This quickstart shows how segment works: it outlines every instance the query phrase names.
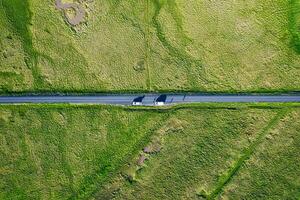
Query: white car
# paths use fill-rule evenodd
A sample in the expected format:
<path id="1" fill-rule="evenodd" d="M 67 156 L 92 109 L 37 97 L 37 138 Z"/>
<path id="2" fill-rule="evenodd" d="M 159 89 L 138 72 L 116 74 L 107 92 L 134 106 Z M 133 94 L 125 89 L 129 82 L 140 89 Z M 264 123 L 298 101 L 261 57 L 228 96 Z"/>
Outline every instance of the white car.
<path id="1" fill-rule="evenodd" d="M 132 104 L 134 106 L 139 106 L 143 105 L 142 102 L 137 102 L 133 101 Z"/>

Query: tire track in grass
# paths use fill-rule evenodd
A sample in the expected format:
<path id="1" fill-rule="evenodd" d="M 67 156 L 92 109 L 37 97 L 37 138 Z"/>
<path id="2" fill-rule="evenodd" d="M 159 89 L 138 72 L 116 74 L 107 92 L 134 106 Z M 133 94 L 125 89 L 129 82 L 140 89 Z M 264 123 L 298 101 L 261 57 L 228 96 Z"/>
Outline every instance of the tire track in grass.
<path id="1" fill-rule="evenodd" d="M 187 36 L 185 31 L 184 28 L 183 16 L 179 9 L 178 5 L 175 0 L 167 0 L 168 8 L 176 24 L 176 28 L 178 33 L 179 34 L 184 46 L 190 45 L 189 44 L 194 42 L 193 39 Z"/>
<path id="2" fill-rule="evenodd" d="M 264 127 L 258 135 L 255 141 L 242 151 L 242 155 L 228 171 L 226 174 L 220 177 L 216 186 L 210 194 L 205 193 L 207 192 L 202 191 L 197 195 L 200 197 L 202 197 L 209 200 L 211 199 L 215 199 L 223 190 L 223 189 L 230 181 L 236 173 L 239 170 L 246 160 L 248 160 L 255 150 L 262 142 L 269 130 L 275 126 L 289 111 L 289 109 L 282 109 L 284 110 L 279 110 L 275 117 L 268 123 L 266 127 Z"/>
<path id="3" fill-rule="evenodd" d="M 60 143 L 58 144 L 58 148 L 61 154 L 60 155 L 61 162 L 63 167 L 64 173 L 67 178 L 69 183 L 68 188 L 71 193 L 71 196 L 74 196 L 76 192 L 74 186 L 74 176 L 72 171 L 71 166 L 68 159 L 67 152 L 68 150 L 66 146 L 67 142 L 66 141 L 67 131 L 67 127 L 63 126 L 60 125 L 59 128 L 61 131 L 58 136 L 59 136 Z M 52 119 L 54 122 L 54 119 L 52 115 Z"/>

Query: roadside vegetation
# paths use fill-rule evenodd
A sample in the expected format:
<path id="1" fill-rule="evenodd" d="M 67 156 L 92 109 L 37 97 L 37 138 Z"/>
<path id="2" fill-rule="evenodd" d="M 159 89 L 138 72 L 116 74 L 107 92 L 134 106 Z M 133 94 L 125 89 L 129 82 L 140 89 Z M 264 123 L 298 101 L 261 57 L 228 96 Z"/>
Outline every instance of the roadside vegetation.
<path id="1" fill-rule="evenodd" d="M 295 0 L 261 1 L 257 0 L 238 2 L 231 0 L 218 2 L 206 0 L 202 1 L 194 0 L 187 2 L 183 0 L 153 0 L 73 1 L 81 4 L 86 14 L 84 22 L 74 27 L 68 24 L 61 10 L 55 8 L 55 1 L 33 0 L 1 0 L 0 5 L 0 26 L 2 30 L 0 34 L 0 75 L 1 93 L 18 92 L 108 92 L 145 91 L 190 91 L 235 92 L 300 91 L 299 22 L 299 2 Z"/>
<path id="2" fill-rule="evenodd" d="M 300 2 L 297 0 L 290 0 L 289 3 L 289 8 L 290 12 L 289 17 L 289 30 L 292 36 L 291 43 L 291 45 L 298 54 L 300 54 L 300 32 L 299 28 L 300 22 Z"/>
<path id="3" fill-rule="evenodd" d="M 0 199 L 149 199 L 179 199 L 252 198 L 259 194 L 263 198 L 280 198 L 293 199 L 299 196 L 300 183 L 299 156 L 300 150 L 298 146 L 300 113 L 299 104 L 290 104 L 286 106 L 279 104 L 197 104 L 160 108 L 137 107 L 139 108 L 84 105 L 0 105 L 0 152 L 1 156 L 0 167 Z"/>

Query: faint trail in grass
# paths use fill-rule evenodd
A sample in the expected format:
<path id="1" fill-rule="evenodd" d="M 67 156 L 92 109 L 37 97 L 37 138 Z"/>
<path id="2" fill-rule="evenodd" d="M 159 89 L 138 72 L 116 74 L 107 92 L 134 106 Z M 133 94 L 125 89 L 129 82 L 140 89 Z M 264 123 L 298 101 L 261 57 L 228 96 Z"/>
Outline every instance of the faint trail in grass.
<path id="1" fill-rule="evenodd" d="M 127 16 L 126 14 L 122 13 L 120 15 L 123 20 L 128 21 L 129 24 L 130 22 L 130 25 L 140 32 L 143 36 L 144 38 L 146 34 L 145 32 L 139 23 L 137 22 L 133 19 Z"/>
<path id="2" fill-rule="evenodd" d="M 121 2 L 121 0 L 112 0 L 107 2 L 109 2 L 109 10 L 107 15 L 106 16 L 109 14 L 111 14 L 115 13 L 119 6 L 120 6 Z"/>
<path id="3" fill-rule="evenodd" d="M 146 83 L 147 89 L 148 91 L 152 91 L 151 75 L 150 62 L 150 56 L 151 52 L 150 41 L 150 27 L 149 12 L 150 0 L 145 0 L 144 3 L 145 3 L 144 8 L 145 6 L 144 20 L 145 28 L 142 27 L 140 23 L 137 22 L 133 19 L 122 13 L 121 14 L 122 19 L 127 21 L 136 29 L 143 35 L 145 41 L 145 45 L 144 50 L 145 48 L 144 60 L 146 71 Z"/>
<path id="4" fill-rule="evenodd" d="M 69 183 L 69 189 L 71 192 L 71 193 L 73 197 L 76 193 L 74 187 L 74 180 L 72 171 L 69 163 L 67 157 L 66 142 L 65 138 L 66 134 L 66 128 L 62 127 L 60 127 L 61 129 L 61 133 L 59 134 L 59 138 L 60 142 L 58 146 L 58 148 L 61 154 L 61 160 L 64 172 L 64 173 L 68 179 Z"/>
<path id="5" fill-rule="evenodd" d="M 201 61 L 192 57 L 183 50 L 181 50 L 173 46 L 172 45 L 168 40 L 164 32 L 162 24 L 159 21 L 159 17 L 161 9 L 168 3 L 168 4 L 172 11 L 171 13 L 176 23 L 177 27 L 178 30 L 182 31 L 183 34 L 182 22 L 178 13 L 174 10 L 172 10 L 176 7 L 175 3 L 171 1 L 152 0 L 154 4 L 155 8 L 155 12 L 153 17 L 152 18 L 152 22 L 156 30 L 156 34 L 158 38 L 163 45 L 168 51 L 170 55 L 174 58 L 179 66 L 184 66 L 186 69 L 189 75 L 189 81 L 190 86 L 192 89 L 196 89 L 197 82 L 196 78 L 196 74 L 193 74 L 193 69 L 198 68 L 202 68 L 202 64 Z M 199 76 L 203 82 L 204 82 L 208 81 L 204 79 L 203 76 L 199 75 Z"/>
<path id="6" fill-rule="evenodd" d="M 152 91 L 152 87 L 150 63 L 150 12 L 149 14 L 150 10 L 149 8 L 150 4 L 150 0 L 146 0 L 145 11 L 145 20 L 146 24 L 145 39 L 145 61 L 147 73 L 147 87 L 149 91 Z"/>
<path id="7" fill-rule="evenodd" d="M 291 41 L 291 45 L 298 54 L 300 54 L 300 39 L 299 20 L 296 18 L 300 18 L 300 1 L 298 0 L 290 0 L 289 3 L 289 13 L 288 17 L 289 25 L 288 23 L 289 31 L 292 37 Z"/>
<path id="8" fill-rule="evenodd" d="M 180 35 L 181 39 L 184 44 L 184 46 L 188 45 L 188 44 L 193 42 L 193 40 L 186 35 L 183 26 L 183 17 L 179 10 L 179 9 L 175 0 L 168 0 L 168 4 L 169 10 L 172 16 L 176 23 L 176 27 L 178 32 Z"/>
<path id="9" fill-rule="evenodd" d="M 55 122 L 54 116 L 47 112 L 44 112 L 42 108 L 40 113 L 39 111 L 39 115 L 41 116 L 41 119 L 47 119 L 48 121 L 43 123 L 45 127 L 43 128 L 46 130 L 56 129 L 57 134 L 58 138 L 57 142 L 55 142 L 55 146 L 56 144 L 58 151 L 59 149 L 59 157 L 64 175 L 67 177 L 69 183 L 68 184 L 68 191 L 69 189 L 71 195 L 74 195 L 75 193 L 73 177 L 72 171 L 69 163 L 67 157 L 66 140 L 66 136 L 68 127 L 55 123 L 48 123 L 51 122 Z"/>
<path id="10" fill-rule="evenodd" d="M 228 171 L 226 174 L 220 177 L 216 186 L 210 194 L 208 194 L 204 192 L 203 191 L 198 194 L 199 196 L 210 200 L 215 198 L 221 193 L 223 189 L 230 181 L 233 177 L 238 171 L 244 163 L 247 159 L 248 160 L 255 150 L 262 142 L 269 130 L 275 126 L 279 121 L 281 119 L 288 113 L 289 109 L 282 109 L 284 110 L 279 110 L 275 117 L 268 123 L 266 127 L 264 127 L 258 135 L 255 141 L 242 151 L 242 155 Z"/>
<path id="11" fill-rule="evenodd" d="M 34 48 L 33 46 L 32 39 L 32 35 L 29 29 L 29 25 L 31 24 L 31 17 L 32 13 L 31 13 L 29 4 L 28 0 L 2 0 L 0 3 L 1 7 L 3 7 L 7 17 L 12 25 L 12 26 L 19 37 L 21 39 L 23 48 L 26 54 L 27 54 L 25 58 L 26 65 L 31 69 L 33 78 L 34 78 L 34 84 L 35 88 L 37 88 L 44 83 L 43 82 L 41 75 L 40 77 L 40 72 L 37 67 L 37 62 L 39 54 Z"/>
<path id="12" fill-rule="evenodd" d="M 116 8 L 120 5 L 122 0 L 111 0 L 110 3 L 113 7 L 114 8 Z"/>

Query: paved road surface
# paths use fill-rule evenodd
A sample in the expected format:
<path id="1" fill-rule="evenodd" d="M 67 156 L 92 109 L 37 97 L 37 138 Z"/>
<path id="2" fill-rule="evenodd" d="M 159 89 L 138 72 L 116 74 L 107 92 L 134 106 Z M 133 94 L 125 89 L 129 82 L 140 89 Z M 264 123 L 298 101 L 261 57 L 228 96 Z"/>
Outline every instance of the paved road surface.
<path id="1" fill-rule="evenodd" d="M 74 96 L 0 96 L 0 104 L 23 103 L 65 103 L 88 104 L 107 104 L 124 105 L 128 105 L 132 104 L 133 100 L 140 95 L 129 95 L 121 94 L 119 95 L 96 95 Z M 168 95 L 165 104 L 180 103 L 205 102 L 300 102 L 300 94 L 294 95 L 209 95 L 193 94 L 189 95 L 175 94 L 171 94 L 173 95 Z M 145 98 L 142 100 L 143 105 L 154 105 L 155 101 L 159 95 L 157 94 L 146 94 Z"/>

